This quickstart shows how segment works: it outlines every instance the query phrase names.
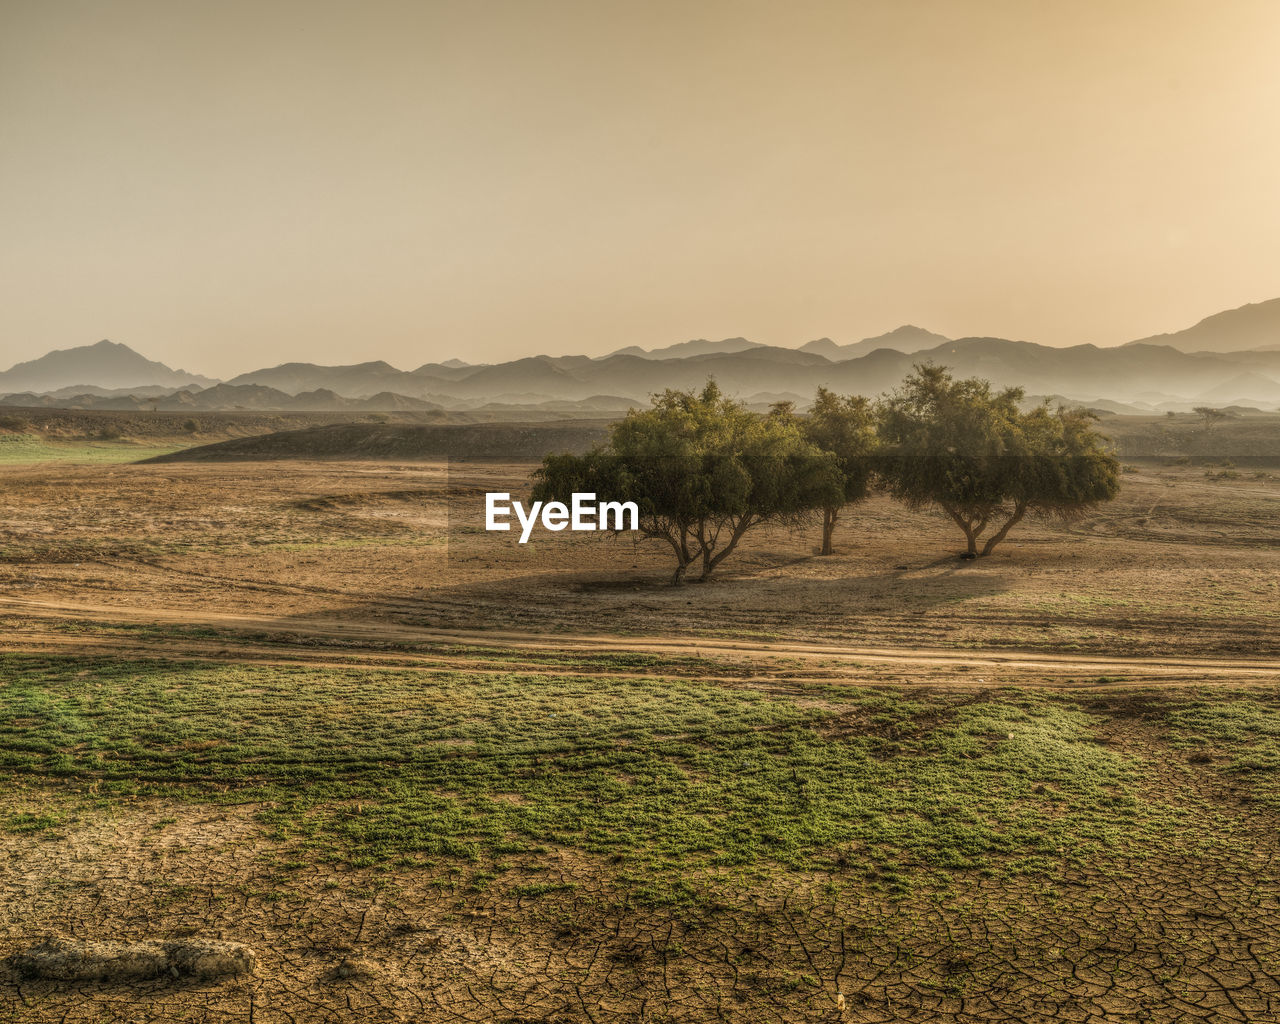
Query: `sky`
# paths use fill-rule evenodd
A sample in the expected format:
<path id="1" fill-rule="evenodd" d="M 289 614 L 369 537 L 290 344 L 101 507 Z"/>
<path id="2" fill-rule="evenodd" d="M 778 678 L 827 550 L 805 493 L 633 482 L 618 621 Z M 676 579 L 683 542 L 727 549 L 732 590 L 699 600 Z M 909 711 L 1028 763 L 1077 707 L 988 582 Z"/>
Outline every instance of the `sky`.
<path id="1" fill-rule="evenodd" d="M 1112 344 L 1188 326 L 1211 312 L 1280 296 L 1280 4 L 1272 0 L 788 0 L 443 0 L 332 2 L 325 0 L 0 0 L 0 365 L 109 337 L 178 368 L 220 376 L 292 360 L 342 364 L 382 358 L 403 369 L 456 356 L 472 363 L 737 336 L 790 347 L 824 335 L 846 343 L 910 322 L 950 336 L 993 335 L 1055 344 Z"/>

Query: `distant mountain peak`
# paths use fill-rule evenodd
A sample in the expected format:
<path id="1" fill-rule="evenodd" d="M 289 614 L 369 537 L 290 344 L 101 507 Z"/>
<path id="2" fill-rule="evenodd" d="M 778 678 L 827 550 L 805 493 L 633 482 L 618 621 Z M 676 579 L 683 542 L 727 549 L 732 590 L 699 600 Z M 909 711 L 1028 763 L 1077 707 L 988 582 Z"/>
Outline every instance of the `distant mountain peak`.
<path id="1" fill-rule="evenodd" d="M 741 337 L 734 337 L 715 341 L 704 339 L 696 339 L 650 350 L 646 350 L 637 346 L 631 346 L 611 352 L 606 358 L 618 355 L 630 355 L 642 358 L 659 360 L 682 358 L 719 353 L 734 353 L 767 346 Z"/>
<path id="2" fill-rule="evenodd" d="M 48 392 L 78 385 L 90 385 L 107 389 L 156 386 L 178 388 L 190 385 L 206 387 L 217 383 L 215 379 L 171 368 L 160 362 L 147 359 L 125 344 L 104 339 L 94 344 L 52 351 L 36 359 L 18 363 L 0 375 L 0 391 L 16 391 Z"/>
<path id="3" fill-rule="evenodd" d="M 904 324 L 884 334 L 841 346 L 825 336 L 801 346 L 800 351 L 820 355 L 833 361 L 841 361 L 862 356 L 878 349 L 890 349 L 908 354 L 936 347 L 951 340 L 947 337 L 910 324 Z"/>

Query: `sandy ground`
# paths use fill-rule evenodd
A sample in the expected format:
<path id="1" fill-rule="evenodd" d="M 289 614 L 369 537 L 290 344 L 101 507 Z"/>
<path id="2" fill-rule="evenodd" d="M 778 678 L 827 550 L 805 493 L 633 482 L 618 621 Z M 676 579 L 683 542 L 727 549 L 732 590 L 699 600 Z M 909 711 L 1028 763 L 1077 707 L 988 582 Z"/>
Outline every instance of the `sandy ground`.
<path id="1" fill-rule="evenodd" d="M 970 564 L 957 560 L 959 533 L 938 516 L 910 513 L 883 498 L 849 511 L 837 534 L 838 554 L 817 557 L 815 527 L 763 529 L 747 538 L 711 583 L 668 587 L 669 557 L 659 543 L 581 534 L 539 535 L 522 547 L 509 535 L 483 532 L 482 492 L 519 489 L 529 467 L 321 463 L 0 468 L 0 524 L 7 556 L 0 563 L 0 598 L 12 612 L 27 602 L 117 608 L 127 616 L 234 615 L 294 627 L 316 620 L 389 623 L 440 630 L 799 641 L 866 647 L 952 647 L 1156 657 L 1276 654 L 1280 643 L 1280 482 L 1271 475 L 1216 481 L 1195 467 L 1142 468 L 1125 474 L 1121 498 L 1074 525 L 1027 523 L 990 557 Z"/>
<path id="2" fill-rule="evenodd" d="M 931 689 L 1046 686 L 1107 702 L 1101 741 L 1161 764 L 1168 748 L 1124 696 L 1133 686 L 1274 688 L 1280 639 L 1280 482 L 1268 475 L 1215 481 L 1198 468 L 1145 466 L 1125 474 L 1121 499 L 1074 525 L 1028 524 L 989 560 L 959 562 L 959 534 L 941 520 L 876 498 L 846 516 L 833 558 L 815 555 L 816 528 L 761 530 L 711 583 L 670 588 L 666 553 L 655 542 L 540 536 L 527 547 L 481 531 L 478 493 L 519 489 L 528 467 L 294 463 L 286 464 L 0 467 L 0 647 L 7 651 L 345 667 L 573 672 L 573 659 L 620 651 L 705 659 L 687 670 L 726 684 L 786 691 L 825 681 Z M 209 983 L 73 986 L 0 975 L 0 1021 L 956 1021 L 1280 1021 L 1280 892 L 1276 813 L 1253 803 L 1246 788 L 1168 763 L 1153 784 L 1183 801 L 1190 829 L 1231 838 L 1229 848 L 1167 848 L 1143 862 L 1078 870 L 1058 879 L 970 877 L 962 897 L 834 890 L 834 875 L 726 886 L 719 907 L 645 909 L 609 884 L 609 865 L 567 847 L 512 866 L 513 875 L 563 885 L 549 896 L 519 900 L 468 887 L 468 876 L 288 863 L 288 851 L 265 838 L 251 806 L 197 806 L 147 799 L 74 815 L 60 834 L 2 835 L 0 943 L 7 954 L 47 934 L 100 938 L 196 935 L 245 941 L 260 954 L 255 976 Z"/>

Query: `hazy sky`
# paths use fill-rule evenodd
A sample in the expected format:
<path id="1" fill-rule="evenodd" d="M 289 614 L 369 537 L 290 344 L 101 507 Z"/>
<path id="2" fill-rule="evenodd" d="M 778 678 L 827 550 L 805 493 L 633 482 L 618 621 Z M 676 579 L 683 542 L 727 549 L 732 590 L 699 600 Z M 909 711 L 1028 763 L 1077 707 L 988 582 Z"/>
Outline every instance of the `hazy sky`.
<path id="1" fill-rule="evenodd" d="M 108 337 L 174 365 L 219 376 L 288 360 L 352 362 L 381 357 L 404 369 L 455 355 L 473 362 L 732 336 L 791 346 L 824 335 L 848 342 L 909 321 L 949 335 L 992 334 L 1056 344 L 1113 343 L 1184 326 L 1223 308 L 1280 296 L 1280 9 L 1277 0 L 787 0 L 354 2 L 234 0 L 0 0 L 0 365 Z"/>

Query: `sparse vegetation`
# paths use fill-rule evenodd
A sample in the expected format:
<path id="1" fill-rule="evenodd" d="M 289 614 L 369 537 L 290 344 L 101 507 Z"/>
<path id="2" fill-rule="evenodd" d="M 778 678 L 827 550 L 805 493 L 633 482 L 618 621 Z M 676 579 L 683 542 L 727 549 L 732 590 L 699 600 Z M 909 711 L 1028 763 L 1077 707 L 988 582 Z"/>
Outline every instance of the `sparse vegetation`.
<path id="1" fill-rule="evenodd" d="M 1205 434 L 1211 432 L 1215 426 L 1231 417 L 1231 413 L 1227 410 L 1205 406 L 1197 406 L 1193 411 L 1199 418 Z"/>
<path id="2" fill-rule="evenodd" d="M 89 464 L 126 463 L 174 451 L 177 446 L 172 444 L 159 445 L 134 443 L 126 440 L 107 441 L 97 440 L 51 438 L 35 433 L 0 434 L 0 466 L 52 462 Z"/>
<path id="3" fill-rule="evenodd" d="M 123 888 L 50 879 L 38 890 L 42 917 L 72 913 L 82 933 L 106 913 L 149 938 L 139 943 L 1 939 L 27 991 L 60 1008 L 62 978 L 76 979 L 76 998 L 92 998 L 96 980 L 224 974 L 223 962 L 174 962 L 174 950 L 236 954 L 224 971 L 251 968 L 243 941 L 256 951 L 255 992 L 323 1009 L 333 984 L 399 1002 L 418 985 L 503 1012 L 585 984 L 578 955 L 609 970 L 620 1000 L 713 1009 L 730 992 L 752 997 L 780 1020 L 805 1019 L 841 991 L 862 992 L 859 1005 L 879 1010 L 910 997 L 934 1009 L 1006 972 L 1034 967 L 1063 987 L 1061 961 L 1095 956 L 1082 934 L 1126 935 L 1104 952 L 1116 995 L 1215 993 L 1213 964 L 1259 965 L 1277 899 L 1273 877 L 1254 865 L 1270 846 L 1275 689 L 1179 695 L 1097 676 L 1084 691 L 1058 693 L 1002 688 L 919 691 L 813 682 L 790 690 L 656 675 L 620 679 L 585 675 L 289 666 L 10 655 L 1 660 L 0 735 L 5 801 L 57 809 L 10 815 L 18 866 L 66 842 L 77 858 L 110 855 L 112 870 L 152 879 Z M 234 996 L 235 985 L 169 985 L 156 993 L 177 1006 Z M 1170 957 L 1167 937 L 1187 913 L 1232 924 L 1188 933 Z M 307 976 L 287 956 L 301 943 L 318 950 Z M 473 952 L 508 947 L 500 975 Z M 1258 999 L 1257 984 L 1232 988 L 1236 1000 Z M 997 995 L 1011 1009 L 1030 998 L 1022 991 Z M 1141 966 L 1161 950 L 1161 981 Z M 1236 796 L 1207 798 L 1225 780 Z M 1065 987 L 1070 1005 L 1089 996 Z"/>
<path id="4" fill-rule="evenodd" d="M 22 788 L 68 778 L 107 801 L 144 795 L 257 801 L 279 839 L 326 856 L 359 863 L 407 855 L 475 860 L 513 842 L 567 844 L 687 881 L 702 867 L 782 862 L 801 870 L 827 863 L 835 846 L 856 842 L 881 862 L 904 855 L 939 870 L 984 867 L 1052 872 L 1101 850 L 1100 837 L 1114 850 L 1170 823 L 1135 800 L 1142 773 L 1092 742 L 1090 719 L 1059 701 L 1021 692 L 921 701 L 892 691 L 822 690 L 820 707 L 752 690 L 671 678 L 511 675 L 345 670 L 7 658 L 2 665 L 9 685 L 0 708 L 0 769 Z M 1054 785 L 1058 812 L 1047 820 L 1024 798 L 1040 782 Z"/>
<path id="5" fill-rule="evenodd" d="M 949 1019 L 961 998 L 987 1016 L 1028 1017 L 1045 1005 L 1106 1020 L 1107 1006 L 1226 1005 L 1222 978 L 1253 1020 L 1274 1016 L 1264 982 L 1280 900 L 1274 876 L 1273 685 L 1265 658 L 1276 650 L 1275 481 L 1224 487 L 1195 467 L 1141 459 L 1117 499 L 1077 521 L 1027 518 L 1008 559 L 963 571 L 936 555 L 939 521 L 874 493 L 857 510 L 860 543 L 827 558 L 799 557 L 789 521 L 761 524 L 726 564 L 725 582 L 696 593 L 669 587 L 661 550 L 580 539 L 516 546 L 445 516 L 445 496 L 518 489 L 532 463 L 323 463 L 9 466 L 0 496 L 8 533 L 0 564 L 9 655 L 0 661 L 0 822 L 8 868 L 0 904 L 0 1014 L 34 1022 L 140 1012 L 162 1019 L 238 1019 L 290 1014 L 301 1023 L 361 1015 L 406 1019 L 577 1019 L 578 994 L 611 993 L 597 1020 L 831 1019 L 845 995 L 844 1019 Z M 31 976 L 17 985 L 3 959 L 50 933 L 90 940 L 240 940 L 259 953 L 255 975 L 190 985 L 167 976 L 125 988 Z"/>

